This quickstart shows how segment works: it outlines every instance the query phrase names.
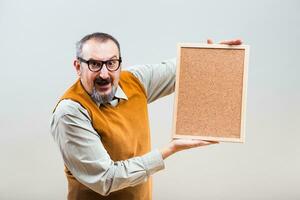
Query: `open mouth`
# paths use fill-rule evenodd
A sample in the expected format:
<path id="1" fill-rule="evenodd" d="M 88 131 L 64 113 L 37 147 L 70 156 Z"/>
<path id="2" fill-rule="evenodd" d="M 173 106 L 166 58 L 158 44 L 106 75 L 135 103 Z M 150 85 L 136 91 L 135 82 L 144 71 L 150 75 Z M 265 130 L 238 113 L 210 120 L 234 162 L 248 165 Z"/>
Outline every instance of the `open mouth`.
<path id="1" fill-rule="evenodd" d="M 99 89 L 99 90 L 103 92 L 108 90 L 110 87 L 110 83 L 106 84 L 102 85 L 98 84 L 97 85 Z"/>
<path id="2" fill-rule="evenodd" d="M 99 92 L 104 92 L 108 90 L 111 86 L 111 82 L 110 79 L 96 79 L 95 81 L 95 85 L 97 85 L 97 88 L 101 91 Z"/>

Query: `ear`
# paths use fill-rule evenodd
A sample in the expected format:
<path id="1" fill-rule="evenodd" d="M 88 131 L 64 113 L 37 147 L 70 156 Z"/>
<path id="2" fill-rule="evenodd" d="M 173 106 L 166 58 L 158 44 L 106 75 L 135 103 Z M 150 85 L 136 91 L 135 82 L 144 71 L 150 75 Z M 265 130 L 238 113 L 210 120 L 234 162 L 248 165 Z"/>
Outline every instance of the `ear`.
<path id="1" fill-rule="evenodd" d="M 73 65 L 76 71 L 78 76 L 80 77 L 81 75 L 81 67 L 80 63 L 77 59 L 73 61 Z"/>

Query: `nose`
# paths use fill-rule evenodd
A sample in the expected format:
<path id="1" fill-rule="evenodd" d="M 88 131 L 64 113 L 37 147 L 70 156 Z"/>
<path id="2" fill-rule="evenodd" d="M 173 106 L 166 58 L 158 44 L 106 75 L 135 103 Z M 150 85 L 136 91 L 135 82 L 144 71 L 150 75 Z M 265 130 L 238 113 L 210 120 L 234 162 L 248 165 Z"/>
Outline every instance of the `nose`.
<path id="1" fill-rule="evenodd" d="M 109 76 L 109 70 L 108 72 L 107 68 L 105 64 L 101 67 L 103 68 L 100 70 L 100 75 L 99 76 L 103 79 L 107 79 Z"/>

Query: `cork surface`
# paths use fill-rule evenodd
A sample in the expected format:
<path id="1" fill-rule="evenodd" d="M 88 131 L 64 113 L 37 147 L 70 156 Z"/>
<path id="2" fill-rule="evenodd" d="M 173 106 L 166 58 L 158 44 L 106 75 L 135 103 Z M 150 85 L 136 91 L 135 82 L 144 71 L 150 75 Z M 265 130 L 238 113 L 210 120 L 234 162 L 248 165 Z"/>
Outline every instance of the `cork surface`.
<path id="1" fill-rule="evenodd" d="M 245 49 L 199 48 L 185 47 L 181 47 L 179 63 L 180 67 L 180 73 L 176 75 L 179 82 L 176 93 L 177 97 L 176 102 L 176 113 L 175 135 L 182 135 L 227 138 L 241 138 L 241 120 L 242 104 Z"/>

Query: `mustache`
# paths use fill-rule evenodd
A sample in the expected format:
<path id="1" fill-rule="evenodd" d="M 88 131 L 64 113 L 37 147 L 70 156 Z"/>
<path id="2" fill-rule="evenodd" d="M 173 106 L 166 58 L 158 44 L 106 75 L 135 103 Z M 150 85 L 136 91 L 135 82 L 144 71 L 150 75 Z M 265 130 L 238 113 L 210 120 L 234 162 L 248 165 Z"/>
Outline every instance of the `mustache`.
<path id="1" fill-rule="evenodd" d="M 102 85 L 106 85 L 112 82 L 111 78 L 103 79 L 99 77 L 95 79 L 94 83 L 97 84 Z"/>

